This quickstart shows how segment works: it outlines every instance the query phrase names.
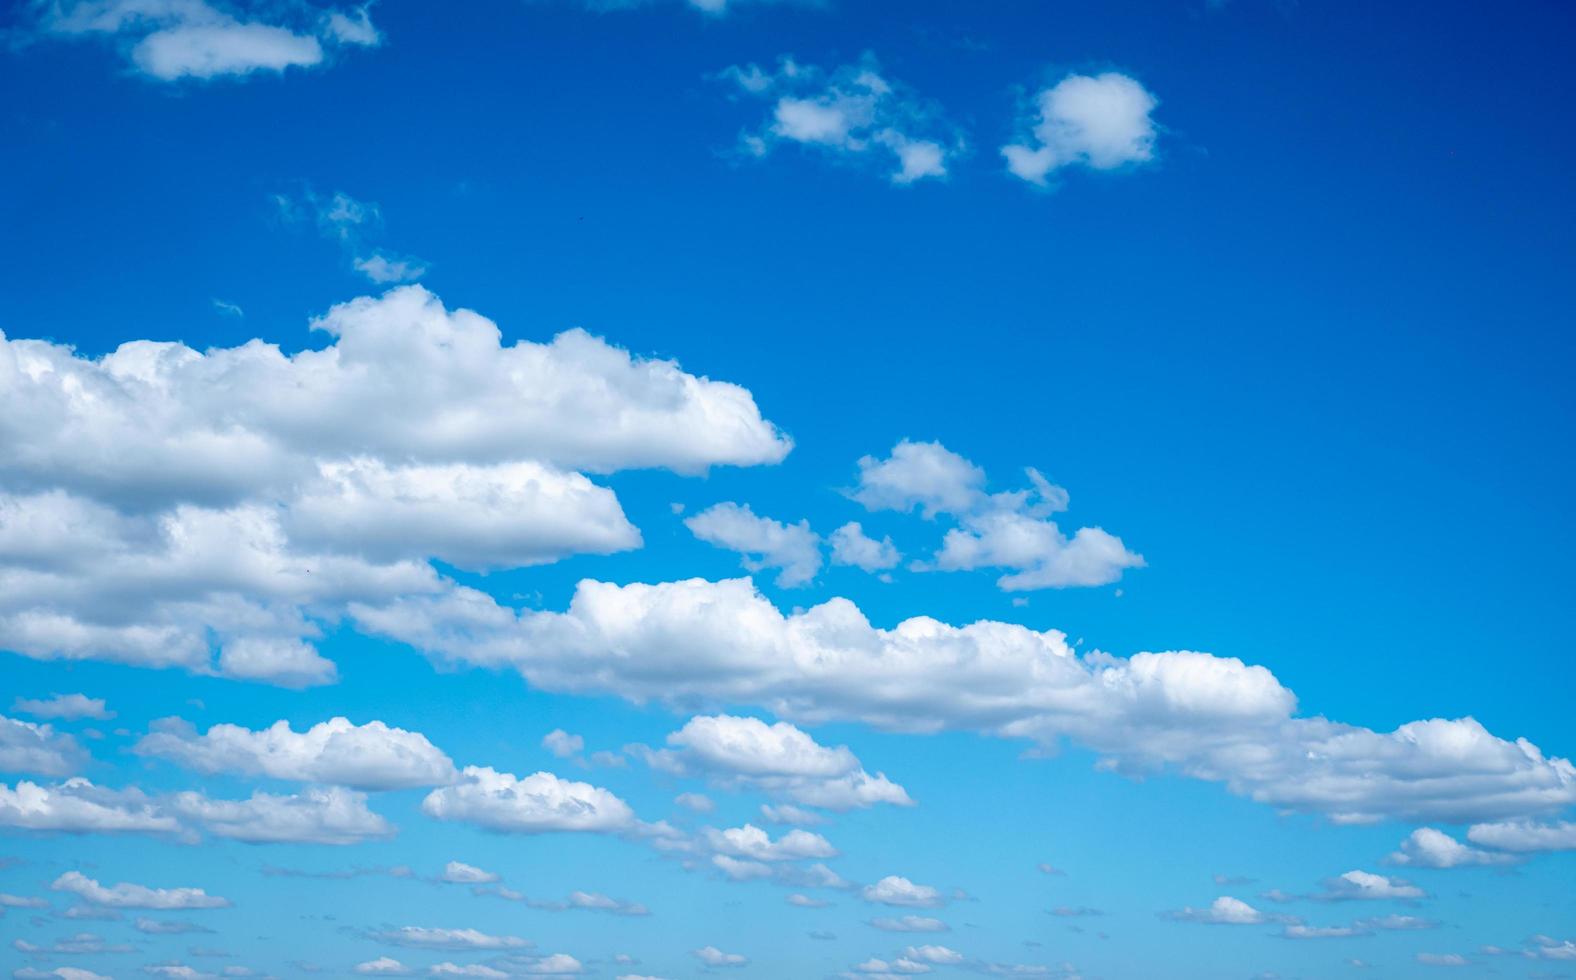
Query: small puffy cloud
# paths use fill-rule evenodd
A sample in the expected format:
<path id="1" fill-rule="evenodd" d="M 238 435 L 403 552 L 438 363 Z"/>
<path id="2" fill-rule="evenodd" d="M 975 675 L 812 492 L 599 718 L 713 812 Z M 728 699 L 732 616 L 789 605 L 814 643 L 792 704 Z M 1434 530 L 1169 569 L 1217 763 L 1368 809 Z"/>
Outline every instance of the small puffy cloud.
<path id="1" fill-rule="evenodd" d="M 24 780 L 11 787 L 0 783 L 0 827 L 29 831 L 77 833 L 137 833 L 170 834 L 181 829 L 178 820 L 137 789 L 115 790 L 99 787 L 84 779 L 74 778 L 49 787 Z"/>
<path id="2" fill-rule="evenodd" d="M 0 771 L 31 773 L 49 776 L 63 776 L 76 770 L 85 759 L 85 755 L 71 735 L 57 734 L 50 725 L 33 723 L 0 716 Z"/>
<path id="3" fill-rule="evenodd" d="M 1425 952 L 1421 952 L 1416 955 L 1417 962 L 1426 965 L 1444 967 L 1466 967 L 1470 962 L 1463 956 L 1459 954 L 1440 954 Z"/>
<path id="4" fill-rule="evenodd" d="M 707 828 L 704 835 L 707 843 L 713 851 L 733 857 L 755 861 L 779 861 L 834 857 L 839 853 L 823 836 L 794 828 L 774 841 L 764 830 L 747 823 L 741 827 L 722 830 Z"/>
<path id="5" fill-rule="evenodd" d="M 859 522 L 849 522 L 835 530 L 828 538 L 831 545 L 831 560 L 833 564 L 857 567 L 867 572 L 877 572 L 895 567 L 903 559 L 901 554 L 888 536 L 879 541 L 867 536 Z"/>
<path id="6" fill-rule="evenodd" d="M 481 978 L 481 980 L 506 980 L 511 974 L 483 964 L 469 964 L 461 965 L 450 962 L 440 962 L 428 968 L 428 975 L 432 977 L 458 977 Z"/>
<path id="7" fill-rule="evenodd" d="M 403 258 L 392 256 L 382 251 L 375 251 L 370 254 L 353 259 L 353 266 L 373 282 L 379 284 L 391 284 L 415 281 L 425 275 L 427 268 L 426 264 L 420 260 L 407 257 Z"/>
<path id="8" fill-rule="evenodd" d="M 497 874 L 471 865 L 456 861 L 450 861 L 445 866 L 441 878 L 444 882 L 470 884 L 485 884 L 497 882 L 501 878 Z"/>
<path id="9" fill-rule="evenodd" d="M 742 137 L 742 148 L 747 155 L 763 157 L 782 144 L 799 145 L 839 159 L 861 161 L 878 158 L 889 171 L 891 182 L 900 186 L 947 176 L 949 164 L 963 151 L 963 141 L 956 128 L 946 121 L 935 107 L 882 75 L 874 59 L 868 57 L 858 64 L 843 66 L 829 73 L 785 58 L 776 72 L 767 72 L 756 65 L 734 66 L 722 73 L 723 78 L 734 83 L 742 96 L 772 101 L 772 108 L 766 124 Z"/>
<path id="10" fill-rule="evenodd" d="M 312 223 L 324 237 L 337 242 L 348 258 L 352 267 L 376 285 L 390 285 L 412 282 L 421 278 L 427 271 L 426 263 L 413 257 L 394 255 L 369 243 L 379 235 L 383 222 L 382 211 L 376 203 L 361 201 L 339 190 L 324 198 L 309 187 L 294 195 L 279 194 L 273 198 L 280 219 L 287 223 Z"/>
<path id="11" fill-rule="evenodd" d="M 905 439 L 895 445 L 888 457 L 883 459 L 868 455 L 858 460 L 858 482 L 848 495 L 870 511 L 888 510 L 910 512 L 917 508 L 928 519 L 940 514 L 959 514 L 974 509 L 984 497 L 985 472 L 971 462 L 936 442 L 914 442 Z"/>
<path id="12" fill-rule="evenodd" d="M 1494 865 L 1512 863 L 1518 859 L 1512 855 L 1486 851 L 1463 844 L 1444 832 L 1430 827 L 1422 827 L 1415 830 L 1403 841 L 1398 850 L 1389 856 L 1388 861 L 1393 864 L 1441 869 L 1473 865 Z"/>
<path id="13" fill-rule="evenodd" d="M 697 538 L 713 545 L 740 553 L 743 557 L 742 565 L 749 570 L 780 569 L 776 582 L 782 588 L 807 585 L 820 569 L 822 561 L 819 538 L 805 520 L 791 525 L 755 515 L 749 506 L 725 501 L 685 519 L 684 523 Z"/>
<path id="14" fill-rule="evenodd" d="M 838 810 L 865 808 L 882 803 L 907 806 L 913 804 L 905 790 L 881 773 L 870 775 L 846 746 L 826 747 L 798 727 L 786 722 L 769 724 L 757 718 L 721 715 L 693 717 L 682 729 L 667 736 L 668 749 L 644 752 L 651 765 L 677 773 L 703 772 L 723 786 L 753 788 L 806 805 Z"/>
<path id="15" fill-rule="evenodd" d="M 394 727 L 377 720 L 359 726 L 340 716 L 297 733 L 284 719 L 256 732 L 233 724 L 214 725 L 200 736 L 191 725 L 172 720 L 139 741 L 133 750 L 142 755 L 165 758 L 204 773 L 254 774 L 289 780 L 340 785 L 363 790 L 384 790 L 447 784 L 457 777 L 452 761 L 421 734 Z"/>
<path id="16" fill-rule="evenodd" d="M 743 966 L 749 962 L 748 958 L 739 954 L 724 952 L 716 947 L 709 945 L 692 951 L 694 956 L 707 966 L 714 967 L 732 967 Z"/>
<path id="17" fill-rule="evenodd" d="M 858 461 L 859 480 L 850 497 L 872 510 L 920 511 L 927 519 L 949 514 L 958 524 L 944 535 L 942 546 L 931 561 L 915 563 L 918 570 L 964 571 L 985 568 L 1006 568 L 997 585 L 1009 591 L 1104 585 L 1118 580 L 1126 569 L 1144 566 L 1143 557 L 1128 550 L 1119 538 L 1097 527 L 1083 527 L 1068 536 L 1050 516 L 1068 508 L 1068 491 L 1049 482 L 1037 470 L 1027 468 L 1031 489 L 988 494 L 984 489 L 984 471 L 939 443 L 919 443 L 903 440 L 883 459 L 867 456 Z"/>
<path id="18" fill-rule="evenodd" d="M 209 895 L 203 889 L 194 887 L 154 888 L 132 883 L 121 883 L 107 887 L 77 871 L 70 871 L 59 876 L 51 885 L 52 890 L 74 894 L 83 900 L 95 905 L 119 909 L 175 910 L 222 908 L 231 906 L 229 900 L 222 897 Z"/>
<path id="19" fill-rule="evenodd" d="M 1081 166 L 1097 170 L 1110 170 L 1152 161 L 1157 130 L 1151 115 L 1159 101 L 1133 78 L 1111 71 L 1094 76 L 1072 74 L 1037 93 L 1020 123 L 1022 139 L 1001 149 L 1010 173 L 1033 184 L 1044 187 L 1053 173 L 1068 166 Z"/>
<path id="20" fill-rule="evenodd" d="M 1211 924 L 1226 924 L 1237 925 L 1258 924 L 1268 921 L 1268 917 L 1260 911 L 1240 900 L 1229 896 L 1221 896 L 1214 900 L 1209 907 L 1201 909 L 1189 907 L 1166 913 L 1165 917 L 1173 920 Z"/>
<path id="21" fill-rule="evenodd" d="M 762 804 L 759 809 L 762 819 L 773 824 L 804 825 L 816 825 L 826 822 L 826 818 L 817 812 L 789 804 Z"/>
<path id="22" fill-rule="evenodd" d="M 41 6 L 37 28 L 42 34 L 66 37 L 103 36 L 118 44 L 136 70 L 160 82 L 248 75 L 258 72 L 280 73 L 292 67 L 307 68 L 322 64 L 335 46 L 376 46 L 382 38 L 369 21 L 366 6 L 350 12 L 336 10 L 314 17 L 309 6 L 280 5 L 271 11 L 271 21 L 241 19 L 207 0 L 66 0 Z"/>
<path id="23" fill-rule="evenodd" d="M 558 758 L 570 758 L 583 751 L 585 743 L 583 737 L 571 734 L 561 729 L 555 729 L 542 738 L 542 745 Z"/>
<path id="24" fill-rule="evenodd" d="M 950 927 L 943 921 L 932 917 L 913 915 L 906 915 L 898 917 L 878 917 L 868 921 L 871 926 L 883 931 L 905 933 L 936 933 L 950 931 Z"/>
<path id="25" fill-rule="evenodd" d="M 422 811 L 435 819 L 472 823 L 490 830 L 524 833 L 564 832 L 618 832 L 631 830 L 637 823 L 629 805 L 607 790 L 585 783 L 561 779 L 552 773 L 540 772 L 521 778 L 486 767 L 467 766 L 458 783 L 432 791 L 422 803 Z"/>
<path id="26" fill-rule="evenodd" d="M 960 964 L 965 960 L 962 954 L 945 946 L 937 945 L 908 946 L 903 955 L 908 960 L 939 965 L 955 965 Z"/>
<path id="27" fill-rule="evenodd" d="M 307 843 L 346 845 L 393 835 L 395 827 L 366 807 L 366 794 L 340 787 L 309 787 L 299 794 L 284 796 L 256 791 L 249 799 L 241 801 L 212 800 L 196 792 L 177 793 L 170 799 L 170 808 L 214 835 L 250 843 Z"/>
<path id="28" fill-rule="evenodd" d="M 1425 897 L 1426 893 L 1420 888 L 1400 880 L 1360 870 L 1353 870 L 1325 882 L 1325 892 L 1315 897 L 1325 900 L 1413 900 Z"/>
<path id="29" fill-rule="evenodd" d="M 1282 938 L 1294 940 L 1333 939 L 1349 938 L 1368 935 L 1370 931 L 1359 925 L 1337 926 L 1314 926 L 1294 922 L 1286 925 L 1280 934 Z"/>
<path id="30" fill-rule="evenodd" d="M 1528 852 L 1576 850 L 1576 822 L 1568 821 L 1545 823 L 1528 820 L 1513 820 L 1475 824 L 1469 828 L 1467 836 L 1474 843 L 1513 852 Z"/>
<path id="31" fill-rule="evenodd" d="M 917 884 L 904 877 L 892 875 L 862 889 L 862 897 L 868 902 L 902 907 L 933 908 L 945 904 L 941 894 L 935 887 Z"/>
<path id="32" fill-rule="evenodd" d="M 529 948 L 532 944 L 526 940 L 513 936 L 488 934 L 472 928 L 447 928 L 404 926 L 393 930 L 376 931 L 370 934 L 371 938 L 382 943 L 411 948 L 459 951 L 464 950 L 487 951 L 520 949 Z"/>
<path id="33" fill-rule="evenodd" d="M 802 908 L 822 908 L 829 907 L 832 903 L 825 900 L 815 898 L 799 893 L 793 893 L 786 897 L 786 902 L 791 905 Z"/>
<path id="34" fill-rule="evenodd" d="M 34 717 L 47 719 L 72 720 L 90 719 L 97 720 L 109 720 L 116 716 L 115 712 L 107 710 L 104 699 L 90 698 L 80 693 L 56 694 L 47 699 L 31 699 L 17 698 L 13 705 L 13 711 Z"/>
<path id="35" fill-rule="evenodd" d="M 24 967 L 14 970 L 12 977 L 16 980 L 113 980 L 111 978 L 86 969 L 65 966 L 48 969 Z"/>
<path id="36" fill-rule="evenodd" d="M 353 968 L 354 972 L 360 975 L 381 976 L 410 976 L 414 971 L 396 959 L 385 956 L 362 962 Z"/>

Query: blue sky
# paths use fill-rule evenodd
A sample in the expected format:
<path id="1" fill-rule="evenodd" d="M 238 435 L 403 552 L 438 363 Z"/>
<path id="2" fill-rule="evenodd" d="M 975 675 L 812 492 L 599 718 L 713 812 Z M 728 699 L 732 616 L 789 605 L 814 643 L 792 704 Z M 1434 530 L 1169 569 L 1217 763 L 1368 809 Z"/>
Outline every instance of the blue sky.
<path id="1" fill-rule="evenodd" d="M 0 459 L 0 960 L 22 980 L 152 976 L 1075 977 L 1561 976 L 1576 970 L 1576 778 L 1570 666 L 1572 263 L 1571 11 L 1560 5 L 1186 3 L 401 2 L 360 7 L 205 0 L 66 0 L 9 7 L 0 62 Z"/>

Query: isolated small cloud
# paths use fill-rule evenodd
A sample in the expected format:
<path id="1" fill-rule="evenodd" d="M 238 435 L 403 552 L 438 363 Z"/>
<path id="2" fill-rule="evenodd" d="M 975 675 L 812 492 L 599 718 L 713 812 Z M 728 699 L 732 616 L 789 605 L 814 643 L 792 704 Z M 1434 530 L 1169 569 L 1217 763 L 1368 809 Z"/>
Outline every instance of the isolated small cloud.
<path id="1" fill-rule="evenodd" d="M 1133 78 L 1113 71 L 1095 76 L 1072 74 L 1035 95 L 1019 124 L 1023 134 L 1019 141 L 1004 146 L 1001 151 L 1010 173 L 1033 184 L 1047 187 L 1051 175 L 1064 167 L 1079 166 L 1105 171 L 1152 161 L 1157 130 L 1151 115 L 1159 101 Z"/>

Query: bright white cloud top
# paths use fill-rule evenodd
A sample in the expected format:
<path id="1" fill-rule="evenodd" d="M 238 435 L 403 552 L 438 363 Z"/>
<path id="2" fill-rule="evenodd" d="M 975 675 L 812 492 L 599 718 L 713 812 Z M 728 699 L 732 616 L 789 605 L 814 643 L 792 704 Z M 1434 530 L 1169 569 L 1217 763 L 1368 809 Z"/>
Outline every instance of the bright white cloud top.
<path id="1" fill-rule="evenodd" d="M 1020 125 L 1025 134 L 1020 141 L 1004 146 L 1001 151 L 1010 173 L 1037 186 L 1046 186 L 1054 172 L 1072 165 L 1098 170 L 1109 170 L 1146 163 L 1154 158 L 1157 129 L 1151 115 L 1159 101 L 1135 79 L 1114 71 L 1093 76 L 1073 74 L 1038 92 Z"/>

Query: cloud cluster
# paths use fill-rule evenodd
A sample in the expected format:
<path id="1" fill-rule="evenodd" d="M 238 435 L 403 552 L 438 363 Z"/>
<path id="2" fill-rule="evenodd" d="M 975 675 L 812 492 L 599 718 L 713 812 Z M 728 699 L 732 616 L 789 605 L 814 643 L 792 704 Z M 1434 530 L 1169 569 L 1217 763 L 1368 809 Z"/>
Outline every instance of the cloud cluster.
<path id="1" fill-rule="evenodd" d="M 870 775 L 846 746 L 832 748 L 820 745 L 807 733 L 788 722 L 767 723 L 752 717 L 718 715 L 695 717 L 667 737 L 667 748 L 656 750 L 633 747 L 651 766 L 678 775 L 704 775 L 727 789 L 749 788 L 806 805 L 842 811 L 884 803 L 905 806 L 913 804 L 905 790 L 881 773 Z M 789 804 L 784 822 L 804 822 L 804 814 Z"/>
<path id="2" fill-rule="evenodd" d="M 458 774 L 451 760 L 420 733 L 392 727 L 376 720 L 357 726 L 344 717 L 336 717 L 297 733 L 283 720 L 259 731 L 231 724 L 214 725 L 200 736 L 192 726 L 177 719 L 167 720 L 133 747 L 140 755 L 165 758 L 205 774 L 224 773 L 267 776 L 278 779 L 339 785 L 362 790 L 384 790 L 441 785 L 453 782 Z"/>
<path id="3" fill-rule="evenodd" d="M 107 710 L 104 699 L 91 698 L 79 693 L 67 694 L 56 694 L 47 699 L 35 699 L 17 698 L 13 705 L 14 711 L 40 718 L 70 721 L 85 719 L 106 720 L 113 719 L 117 713 Z"/>
<path id="4" fill-rule="evenodd" d="M 262 4 L 219 0 L 58 0 L 37 4 L 39 32 L 62 37 L 100 36 L 114 41 L 134 69 L 148 77 L 162 81 L 248 75 L 258 72 L 280 73 L 291 67 L 308 68 L 322 64 L 339 47 L 378 46 L 383 39 L 368 17 L 369 4 L 356 8 L 321 10 L 305 3 Z"/>
<path id="5" fill-rule="evenodd" d="M 1463 844 L 1444 832 L 1430 827 L 1420 827 L 1412 832 L 1396 851 L 1389 856 L 1388 861 L 1393 864 L 1441 869 L 1477 865 L 1500 865 L 1514 862 L 1518 859 L 1513 855 L 1482 850 Z"/>
<path id="6" fill-rule="evenodd" d="M 890 178 L 894 184 L 911 184 L 921 180 L 946 177 L 949 163 L 964 149 L 961 137 L 936 108 L 883 76 L 874 59 L 867 57 L 860 63 L 839 67 L 831 73 L 784 58 L 776 71 L 767 71 L 754 64 L 730 67 L 722 74 L 746 96 L 769 100 L 772 106 L 767 123 L 742 137 L 743 148 L 750 154 L 761 158 L 781 144 L 797 144 L 840 159 L 865 160 L 878 155 L 891 167 Z"/>
<path id="7" fill-rule="evenodd" d="M 436 789 L 423 800 L 422 811 L 435 819 L 469 823 L 498 832 L 539 833 L 562 831 L 614 833 L 635 830 L 638 821 L 629 805 L 608 790 L 586 783 L 562 779 L 551 773 L 540 772 L 521 778 L 486 767 L 466 766 L 456 784 Z"/>
<path id="8" fill-rule="evenodd" d="M 280 194 L 273 197 L 280 217 L 286 223 L 312 223 L 324 237 L 339 243 L 352 267 L 372 282 L 381 285 L 412 282 L 420 279 L 427 271 L 426 263 L 413 257 L 396 255 L 370 243 L 382 223 L 382 210 L 374 203 L 360 201 L 338 190 L 326 199 L 309 188 L 295 195 Z"/>
<path id="9" fill-rule="evenodd" d="M 1071 165 L 1106 171 L 1152 161 L 1157 130 L 1151 115 L 1159 101 L 1136 80 L 1114 71 L 1093 76 L 1071 74 L 1036 94 L 1020 121 L 1021 139 L 1001 149 L 1010 173 L 1037 186 L 1047 186 L 1052 173 Z"/>
<path id="10" fill-rule="evenodd" d="M 86 756 L 71 735 L 56 733 L 50 725 L 33 723 L 0 716 L 0 771 L 27 773 L 51 776 L 63 776 L 75 771 Z"/>
<path id="11" fill-rule="evenodd" d="M 210 895 L 203 889 L 190 887 L 167 888 L 153 888 L 139 884 L 122 882 L 111 886 L 105 886 L 77 871 L 69 871 L 59 876 L 51 885 L 52 890 L 70 893 L 91 904 L 118 909 L 179 910 L 226 908 L 231 904 L 227 898 Z"/>
<path id="12" fill-rule="evenodd" d="M 311 643 L 351 602 L 374 603 L 450 590 L 431 559 L 477 570 L 541 564 L 570 554 L 621 551 L 641 543 L 612 492 L 582 474 L 658 466 L 693 474 L 711 466 L 778 462 L 791 447 L 742 388 L 685 373 L 671 361 L 640 359 L 578 330 L 544 343 L 504 343 L 497 325 L 470 311 L 451 311 L 418 285 L 339 305 L 313 324 L 334 339 L 328 346 L 288 354 L 262 341 L 200 352 L 179 344 L 134 340 L 97 359 L 47 341 L 0 339 L 0 647 L 40 659 L 100 659 L 300 686 L 330 682 L 337 672 Z"/>
<path id="13" fill-rule="evenodd" d="M 109 789 L 78 777 L 51 786 L 22 780 L 13 787 L 0 783 L 0 827 L 39 833 L 147 834 L 166 837 L 193 837 L 199 830 L 215 836 L 253 843 L 306 843 L 344 845 L 394 834 L 393 826 L 367 808 L 365 794 L 339 787 L 310 787 L 297 794 L 281 795 L 257 791 L 248 799 L 236 801 L 214 799 L 192 790 L 161 797 L 149 796 L 137 788 Z"/>
<path id="14" fill-rule="evenodd" d="M 1100 754 L 1111 767 L 1132 771 L 1171 768 L 1273 806 L 1355 823 L 1392 818 L 1454 822 L 1528 816 L 1576 803 L 1576 768 L 1566 759 L 1545 757 L 1530 741 L 1498 739 L 1471 718 L 1416 720 L 1388 733 L 1295 714 L 1296 698 L 1266 668 L 1194 651 L 1141 652 L 1124 658 L 1097 651 L 1080 656 L 1060 633 L 987 620 L 956 627 L 922 616 L 879 629 L 845 598 L 784 615 L 746 580 L 617 585 L 581 581 L 566 611 L 513 611 L 473 589 L 352 609 L 361 629 L 404 642 L 449 661 L 516 669 L 541 690 L 661 701 L 678 709 L 715 704 L 755 704 L 798 722 L 854 720 L 898 731 L 971 730 L 1032 739 L 1049 747 L 1068 737 Z"/>
<path id="15" fill-rule="evenodd" d="M 685 519 L 684 523 L 696 537 L 711 544 L 737 552 L 744 556 L 743 566 L 751 571 L 773 568 L 781 570 L 775 581 L 780 587 L 795 587 L 811 583 L 821 566 L 820 538 L 804 520 L 791 525 L 755 515 L 749 506 L 725 501 Z"/>
<path id="16" fill-rule="evenodd" d="M 1104 585 L 1118 580 L 1126 569 L 1144 566 L 1143 557 L 1128 550 L 1119 538 L 1097 527 L 1083 527 L 1068 537 L 1050 516 L 1065 510 L 1070 499 L 1066 490 L 1050 483 L 1033 468 L 1026 469 L 1032 489 L 987 494 L 984 470 L 938 443 L 902 440 L 886 458 L 867 456 L 858 461 L 858 482 L 848 495 L 870 510 L 918 511 L 925 517 L 951 516 L 958 524 L 945 534 L 942 546 L 931 561 L 916 564 L 916 568 L 949 571 L 1000 568 L 1010 570 L 997 580 L 1001 589 L 1013 591 Z"/>

